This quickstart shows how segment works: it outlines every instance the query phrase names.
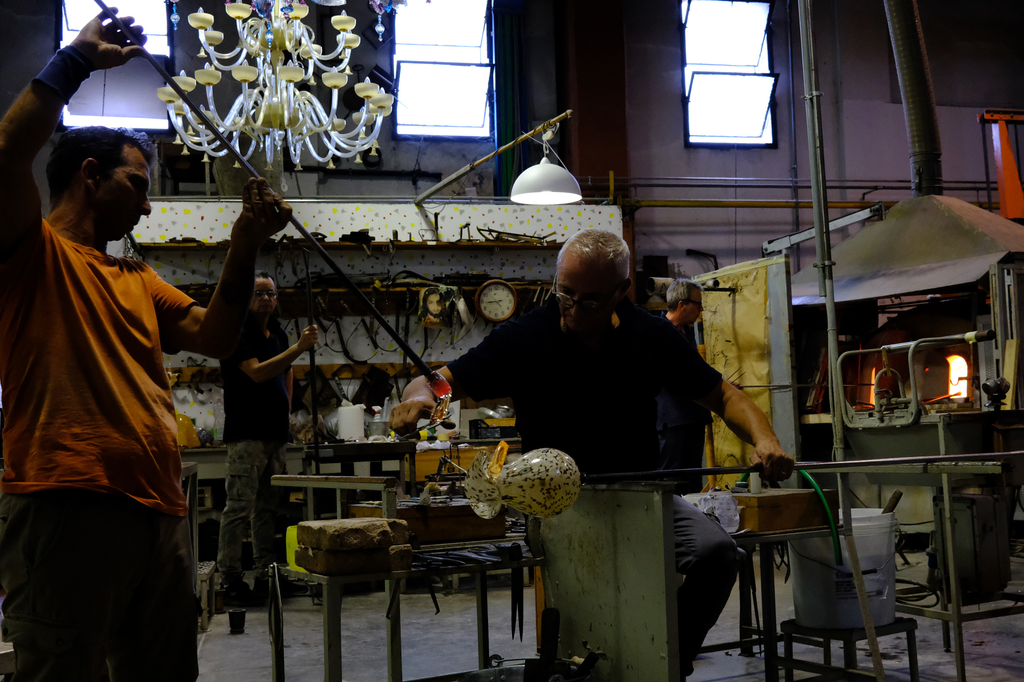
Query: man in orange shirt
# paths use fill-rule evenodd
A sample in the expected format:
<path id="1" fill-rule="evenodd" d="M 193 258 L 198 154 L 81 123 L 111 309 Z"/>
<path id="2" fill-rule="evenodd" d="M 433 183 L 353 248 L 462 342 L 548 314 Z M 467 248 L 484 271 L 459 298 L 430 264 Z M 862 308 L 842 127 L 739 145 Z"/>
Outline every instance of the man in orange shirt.
<path id="1" fill-rule="evenodd" d="M 50 139 L 65 104 L 92 70 L 117 67 L 142 52 L 112 24 L 96 18 L 29 84 L 0 122 L 0 291 L 0 382 L 6 422 L 3 435 L 6 469 L 0 483 L 0 582 L 6 590 L 2 636 L 16 648 L 16 680 L 96 680 L 106 665 L 112 679 L 193 681 L 198 675 L 191 547 L 170 392 L 162 355 L 182 349 L 220 358 L 232 353 L 253 291 L 255 254 L 262 243 L 287 223 L 292 209 L 261 180 L 247 183 L 220 281 L 207 309 L 160 279 L 146 263 L 106 254 L 107 242 L 121 240 L 149 210 L 151 147 L 146 138 L 126 129 L 81 128 L 62 134 L 46 167 L 51 201 L 46 218 L 32 171 L 33 160 Z"/>

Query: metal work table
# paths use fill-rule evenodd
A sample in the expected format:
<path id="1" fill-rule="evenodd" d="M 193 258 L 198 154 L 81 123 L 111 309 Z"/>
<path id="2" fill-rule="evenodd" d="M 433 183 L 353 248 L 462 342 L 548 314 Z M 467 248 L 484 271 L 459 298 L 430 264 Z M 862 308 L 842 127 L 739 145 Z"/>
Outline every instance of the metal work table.
<path id="1" fill-rule="evenodd" d="M 826 527 L 770 532 L 742 532 L 732 536 L 739 547 L 760 547 L 760 571 L 761 585 L 760 594 L 762 622 L 760 633 L 751 625 L 750 604 L 747 598 L 749 582 L 754 577 L 746 575 L 746 566 L 741 567 L 739 578 L 740 596 L 740 640 L 701 647 L 701 654 L 739 648 L 743 653 L 753 654 L 753 646 L 764 645 L 765 682 L 778 682 L 780 662 L 778 651 L 779 634 L 776 609 L 774 552 L 777 544 L 798 540 L 831 536 L 831 531 Z M 747 637 L 746 633 L 755 633 L 753 637 Z"/>
<path id="2" fill-rule="evenodd" d="M 963 643 L 963 623 L 1000 616 L 1024 613 L 1024 604 L 1018 603 L 1012 606 L 981 608 L 976 611 L 964 612 L 955 556 L 955 525 L 953 521 L 952 489 L 954 481 L 961 487 L 986 480 L 990 485 L 994 477 L 1004 485 L 1021 485 L 1024 474 L 1020 467 L 1015 468 L 1013 460 L 1019 460 L 1024 452 L 965 455 L 963 461 L 954 462 L 873 464 L 858 467 L 855 460 L 847 460 L 832 468 L 827 465 L 815 466 L 815 473 L 834 473 L 845 472 L 897 474 L 906 476 L 906 484 L 911 485 L 940 487 L 943 497 L 945 514 L 941 524 L 936 519 L 936 529 L 944 535 L 947 554 L 945 559 L 948 582 L 948 593 L 943 596 L 944 606 L 929 608 L 897 604 L 896 608 L 898 612 L 915 616 L 939 619 L 943 622 L 943 640 L 947 650 L 950 645 L 950 625 L 953 631 L 952 641 L 955 645 L 955 662 L 958 682 L 966 682 L 965 653 Z"/>
<path id="3" fill-rule="evenodd" d="M 348 583 L 381 580 L 385 581 L 385 592 L 389 597 L 389 612 L 387 616 L 386 642 L 388 662 L 388 682 L 403 682 L 402 669 L 400 606 L 401 581 L 421 577 L 474 574 L 476 579 L 478 654 L 479 668 L 488 667 L 489 643 L 486 589 L 486 575 L 489 570 L 520 570 L 524 568 L 544 565 L 544 558 L 530 558 L 517 561 L 504 561 L 495 563 L 347 576 L 330 576 L 301 572 L 279 567 L 279 573 L 290 578 L 323 584 L 324 658 L 325 682 L 342 682 L 342 651 L 340 631 L 341 606 L 343 586 Z M 383 517 L 397 518 L 397 479 L 384 477 L 314 476 L 272 476 L 271 485 L 287 487 L 335 489 L 339 494 L 337 499 L 340 506 L 340 490 L 376 490 L 382 493 Z M 283 650 L 274 649 L 273 680 L 283 680 Z M 464 671 L 429 679 L 438 682 L 458 679 Z M 283 622 L 271 621 L 271 631 L 282 632 Z M 425 547 L 423 552 L 437 552 L 435 547 Z M 490 540 L 478 544 L 494 544 Z M 271 608 L 272 620 L 275 610 Z"/>
<path id="4" fill-rule="evenodd" d="M 402 591 L 400 582 L 412 578 L 474 574 L 477 614 L 478 663 L 480 669 L 488 667 L 490 659 L 486 578 L 488 572 L 499 570 L 519 570 L 544 564 L 544 558 L 531 558 L 522 560 L 434 569 L 426 569 L 346 576 L 328 576 L 279 568 L 281 575 L 293 579 L 323 584 L 324 681 L 329 682 L 342 682 L 341 606 L 344 584 L 380 580 L 385 581 L 385 591 L 389 598 L 389 613 L 384 614 L 387 622 L 386 639 L 386 651 L 388 663 L 388 682 L 403 682 L 400 596 Z M 470 671 L 461 671 L 411 682 L 443 682 L 456 680 Z M 283 662 L 283 650 L 274 652 L 275 659 Z M 283 631 L 283 622 L 275 626 Z M 273 679 L 277 682 L 280 678 L 275 674 Z M 423 551 L 435 551 L 430 548 Z"/>
<path id="5" fill-rule="evenodd" d="M 366 462 L 376 462 L 395 461 L 399 462 L 399 470 L 397 479 L 399 487 L 406 495 L 410 494 L 408 482 L 416 482 L 416 466 L 415 461 L 416 443 L 411 441 L 399 441 L 397 442 L 360 442 L 319 445 L 319 460 L 312 445 L 306 445 L 302 462 L 302 476 L 318 474 L 318 464 L 352 464 Z M 307 491 L 304 517 L 307 521 L 314 519 L 314 503 L 311 491 Z M 339 491 L 336 498 L 339 519 L 342 509 L 341 488 L 335 488 Z M 408 462 L 410 475 L 407 481 L 405 465 Z"/>

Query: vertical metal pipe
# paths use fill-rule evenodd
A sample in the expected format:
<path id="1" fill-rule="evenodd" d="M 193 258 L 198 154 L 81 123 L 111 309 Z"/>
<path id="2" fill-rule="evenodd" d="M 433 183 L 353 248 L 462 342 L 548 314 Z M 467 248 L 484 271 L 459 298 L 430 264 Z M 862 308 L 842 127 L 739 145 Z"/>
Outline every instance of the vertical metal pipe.
<path id="1" fill-rule="evenodd" d="M 844 460 L 842 422 L 839 417 L 842 394 L 842 381 L 838 374 L 838 342 L 830 238 L 828 227 L 824 149 L 820 101 L 822 94 L 819 90 L 812 29 L 811 0 L 798 0 L 806 119 L 816 251 L 816 267 L 819 272 L 819 294 L 825 297 L 826 302 L 831 411 L 833 415 L 833 459 Z"/>
<path id="2" fill-rule="evenodd" d="M 941 148 L 934 95 L 916 0 L 884 0 L 885 8 L 902 98 L 910 146 L 911 180 L 915 195 L 942 195 Z"/>
<path id="3" fill-rule="evenodd" d="M 798 174 L 798 155 L 796 139 L 796 119 L 797 97 L 795 87 L 793 28 L 791 0 L 786 0 L 787 22 L 788 70 L 790 82 L 790 183 L 791 197 L 794 202 L 792 217 L 793 224 L 792 233 L 800 232 L 800 211 L 796 203 L 799 199 L 799 191 L 797 186 Z M 799 271 L 801 267 L 801 252 L 799 248 L 786 250 L 794 256 L 793 272 Z"/>

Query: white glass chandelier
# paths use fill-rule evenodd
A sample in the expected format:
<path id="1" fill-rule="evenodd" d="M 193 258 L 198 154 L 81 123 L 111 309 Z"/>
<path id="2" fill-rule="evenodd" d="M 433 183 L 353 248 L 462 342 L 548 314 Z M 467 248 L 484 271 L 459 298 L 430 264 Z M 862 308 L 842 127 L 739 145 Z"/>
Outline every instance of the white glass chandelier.
<path id="1" fill-rule="evenodd" d="M 224 41 L 224 33 L 212 29 L 215 17 L 200 10 L 188 17 L 190 25 L 197 29 L 203 49 L 198 56 L 210 61 L 191 78 L 182 73 L 173 79 L 187 93 L 200 84 L 205 86 L 208 106 L 201 109 L 246 160 L 258 149 L 263 149 L 268 165 L 286 149 L 299 170 L 303 144 L 318 162 L 328 161 L 327 168 L 334 168 L 333 157 L 352 158 L 361 163 L 360 153 L 370 148 L 370 155 L 377 156 L 377 140 L 384 117 L 391 113 L 394 98 L 369 81 L 355 84 L 355 93 L 364 100 L 364 106 L 349 119 L 336 118 L 339 90 L 347 84 L 351 51 L 360 44 L 360 36 L 351 33 L 357 21 L 343 13 L 332 18 L 331 24 L 338 32 L 336 49 L 327 55 L 313 40 L 313 31 L 301 21 L 309 12 L 304 0 L 253 0 L 249 2 L 228 2 L 225 6 L 226 15 L 235 20 L 239 43 L 233 51 L 221 54 L 214 49 Z M 181 142 L 191 148 L 219 158 L 228 151 L 195 113 L 187 109 L 171 87 L 158 88 L 158 97 L 167 103 L 169 116 Z M 215 107 L 213 87 L 221 81 L 222 71 L 228 71 L 241 85 L 241 92 L 224 118 Z M 329 113 L 310 91 L 298 89 L 301 84 L 315 85 L 314 66 L 321 71 L 320 81 L 331 90 L 331 105 Z M 341 59 L 334 67 L 326 63 Z"/>

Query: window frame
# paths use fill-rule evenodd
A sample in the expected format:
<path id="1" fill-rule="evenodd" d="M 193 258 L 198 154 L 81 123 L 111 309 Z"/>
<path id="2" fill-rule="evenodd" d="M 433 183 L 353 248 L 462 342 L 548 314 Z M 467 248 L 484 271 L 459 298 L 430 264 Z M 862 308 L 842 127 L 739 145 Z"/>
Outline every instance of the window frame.
<path id="1" fill-rule="evenodd" d="M 174 27 L 170 19 L 171 7 L 168 3 L 164 2 L 164 13 L 166 25 L 166 33 L 168 45 L 168 56 L 153 55 L 155 59 L 164 61 L 163 66 L 168 73 L 174 73 L 175 55 L 175 32 Z M 65 0 L 60 0 L 57 5 L 54 28 L 53 43 L 54 54 L 60 50 L 64 32 Z M 69 126 L 65 122 L 65 115 L 68 111 L 69 105 L 65 105 L 62 109 L 60 118 L 56 128 L 56 132 L 65 132 L 72 129 L 93 126 L 100 126 L 112 128 L 124 127 L 120 125 L 107 125 L 97 122 L 85 124 L 77 124 Z M 163 105 L 165 127 L 159 128 L 125 126 L 150 136 L 154 136 L 171 133 L 173 129 L 166 110 L 166 105 Z M 118 70 L 112 69 L 101 73 L 106 77 Z M 118 16 L 132 15 L 118 10 Z M 96 14 L 100 13 L 98 4 Z M 179 12 L 184 21 L 186 17 Z M 156 98 L 155 89 L 152 96 Z M 162 78 L 159 83 L 163 85 Z"/>
<path id="2" fill-rule="evenodd" d="M 494 140 L 496 135 L 496 98 L 493 29 L 493 0 L 486 0 L 483 33 L 487 51 L 488 63 L 454 62 L 441 62 L 414 60 L 395 60 L 394 55 L 398 45 L 397 40 L 392 40 L 392 57 L 391 61 L 394 66 L 395 80 L 396 109 L 400 104 L 400 64 L 408 63 L 466 66 L 487 66 L 490 70 L 486 100 L 487 113 L 485 117 L 488 123 L 488 133 L 483 135 L 443 135 L 408 133 L 398 133 L 398 114 L 390 115 L 393 139 L 410 141 L 427 140 L 446 142 L 478 142 L 486 140 Z M 400 7 L 392 22 L 392 29 L 397 37 L 395 24 L 399 21 Z"/>
<path id="3" fill-rule="evenodd" d="M 691 141 L 689 99 L 686 77 L 687 62 L 686 57 L 686 32 L 688 16 L 683 15 L 683 4 L 681 0 L 676 5 L 678 12 L 678 22 L 680 36 L 681 100 L 683 111 L 683 126 L 684 148 L 705 149 L 778 149 L 779 145 L 778 136 L 776 95 L 780 74 L 776 72 L 774 67 L 773 26 L 772 18 L 776 3 L 776 0 L 722 0 L 737 2 L 755 2 L 761 4 L 768 4 L 768 11 L 765 32 L 768 66 L 768 72 L 754 75 L 774 77 L 774 82 L 767 109 L 770 122 L 772 142 L 751 144 L 738 141 L 720 142 Z M 686 14 L 688 15 L 692 0 L 686 2 Z M 697 73 L 712 73 L 703 71 Z"/>

